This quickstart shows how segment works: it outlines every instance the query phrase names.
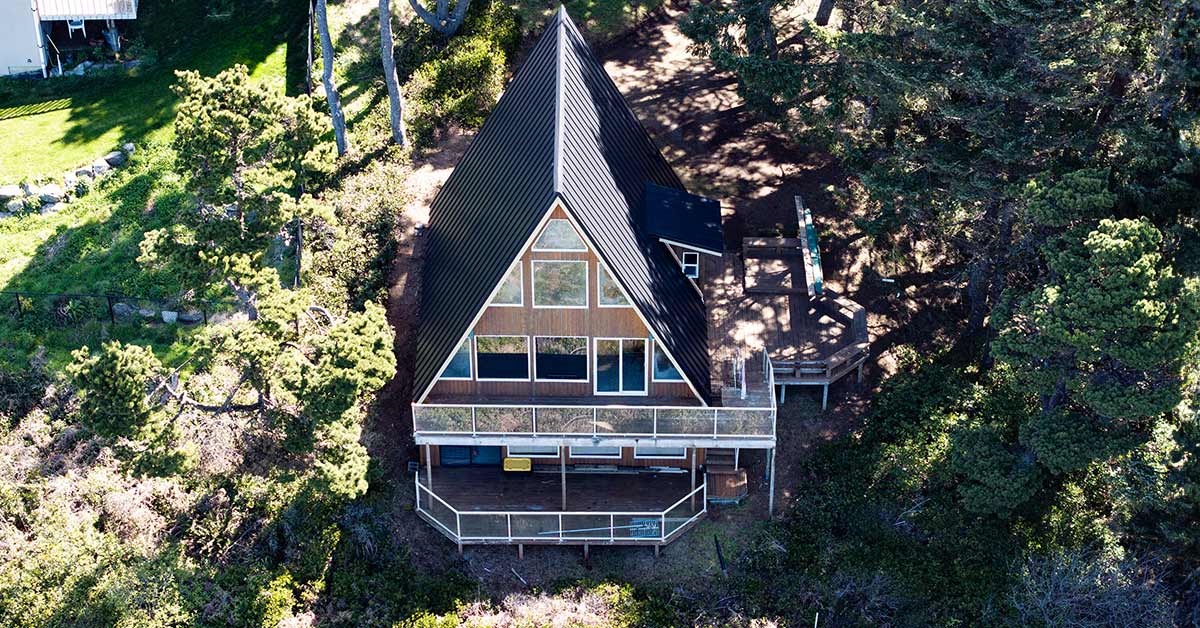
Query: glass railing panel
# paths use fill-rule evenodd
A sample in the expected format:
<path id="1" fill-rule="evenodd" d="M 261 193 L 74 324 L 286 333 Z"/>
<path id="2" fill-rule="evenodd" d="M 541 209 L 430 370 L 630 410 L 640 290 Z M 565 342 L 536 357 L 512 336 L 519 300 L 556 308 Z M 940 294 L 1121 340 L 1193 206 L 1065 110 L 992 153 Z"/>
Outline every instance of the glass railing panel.
<path id="1" fill-rule="evenodd" d="M 540 408 L 536 410 L 537 428 L 538 434 L 593 434 L 593 409 L 589 407 L 577 407 L 575 408 Z"/>
<path id="2" fill-rule="evenodd" d="M 570 538 L 607 539 L 610 535 L 610 519 L 608 514 L 604 513 L 590 514 L 581 514 L 563 515 L 563 538 Z"/>
<path id="3" fill-rule="evenodd" d="M 529 407 L 481 407 L 476 409 L 475 414 L 476 432 L 481 433 L 533 433 L 533 409 Z"/>
<path id="4" fill-rule="evenodd" d="M 661 538 L 661 517 L 656 514 L 641 514 L 637 515 L 615 515 L 613 519 L 614 533 L 613 537 L 618 540 L 627 539 L 639 539 L 656 540 Z"/>
<path id="5" fill-rule="evenodd" d="M 649 435 L 654 433 L 654 410 L 650 408 L 601 408 L 597 410 L 596 429 L 597 433 L 640 434 L 645 434 Z"/>
<path id="6" fill-rule="evenodd" d="M 472 429 L 472 408 L 444 407 L 431 407 L 413 406 L 416 432 L 465 432 L 470 433 Z"/>
<path id="7" fill-rule="evenodd" d="M 557 513 L 513 513 L 511 517 L 512 521 L 512 534 L 514 538 L 535 539 L 557 539 L 559 535 L 559 519 Z"/>
<path id="8" fill-rule="evenodd" d="M 702 492 L 697 491 L 694 496 L 683 500 L 670 509 L 665 514 L 665 520 L 664 527 L 666 536 L 669 536 L 683 526 L 694 516 L 703 510 L 704 505 Z"/>
<path id="9" fill-rule="evenodd" d="M 709 409 L 663 409 L 658 411 L 657 430 L 658 435 L 711 435 L 713 431 L 713 411 Z"/>
<path id="10" fill-rule="evenodd" d="M 424 511 L 444 527 L 448 531 L 452 534 L 457 534 L 457 519 L 455 511 L 439 500 L 430 496 L 428 502 L 428 506 Z"/>
<path id="11" fill-rule="evenodd" d="M 755 436 L 771 436 L 773 427 L 773 423 L 770 411 L 755 410 L 719 409 L 717 413 L 717 435 Z"/>
<path id="12" fill-rule="evenodd" d="M 501 514 L 483 514 L 467 512 L 459 513 L 461 524 L 461 537 L 466 539 L 475 538 L 508 538 L 508 516 Z"/>

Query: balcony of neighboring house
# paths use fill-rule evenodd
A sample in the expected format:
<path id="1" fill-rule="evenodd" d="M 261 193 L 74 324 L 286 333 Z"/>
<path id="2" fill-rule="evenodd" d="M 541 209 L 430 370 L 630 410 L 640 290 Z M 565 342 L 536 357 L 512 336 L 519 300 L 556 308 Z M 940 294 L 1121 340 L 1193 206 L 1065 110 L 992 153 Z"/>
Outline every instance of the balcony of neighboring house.
<path id="1" fill-rule="evenodd" d="M 707 514 L 707 485 L 685 470 L 633 471 L 602 470 L 588 466 L 567 466 L 556 461 L 548 465 L 535 465 L 526 472 L 507 472 L 496 466 L 429 466 L 414 475 L 417 513 L 458 545 L 470 544 L 518 544 L 635 545 L 661 546 L 672 542 Z"/>
<path id="2" fill-rule="evenodd" d="M 118 21 L 137 19 L 138 0 L 34 0 L 32 6 L 41 25 L 46 45 L 47 58 L 51 70 L 64 73 L 73 66 L 85 61 L 92 63 L 104 63 L 117 60 L 115 53 L 122 49 L 124 41 Z"/>

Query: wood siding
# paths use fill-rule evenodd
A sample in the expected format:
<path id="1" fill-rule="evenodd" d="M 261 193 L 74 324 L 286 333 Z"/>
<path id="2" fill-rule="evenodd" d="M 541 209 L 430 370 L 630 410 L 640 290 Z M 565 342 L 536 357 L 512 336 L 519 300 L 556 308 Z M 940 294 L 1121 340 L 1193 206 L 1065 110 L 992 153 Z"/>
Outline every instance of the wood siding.
<path id="1" fill-rule="evenodd" d="M 631 338 L 648 339 L 651 335 L 633 307 L 600 307 L 598 303 L 598 277 L 599 260 L 592 251 L 572 253 L 535 252 L 530 247 L 521 256 L 523 303 L 521 307 L 488 306 L 473 329 L 475 335 L 516 335 L 529 337 L 529 381 L 437 380 L 426 401 L 433 403 L 453 402 L 486 404 L 489 397 L 525 398 L 534 399 L 546 397 L 590 399 L 589 403 L 600 404 L 637 403 L 631 400 L 650 397 L 662 400 L 662 405 L 695 405 L 697 400 L 686 382 L 655 382 L 648 374 L 647 395 L 593 395 L 595 338 Z M 588 308 L 533 308 L 532 262 L 536 260 L 582 260 L 588 262 L 587 280 Z M 588 336 L 588 382 L 535 381 L 534 365 L 535 339 L 539 336 Z M 557 205 L 550 218 L 568 218 Z M 652 353 L 652 343 L 647 342 L 647 351 Z M 647 367 L 652 372 L 652 360 Z"/>

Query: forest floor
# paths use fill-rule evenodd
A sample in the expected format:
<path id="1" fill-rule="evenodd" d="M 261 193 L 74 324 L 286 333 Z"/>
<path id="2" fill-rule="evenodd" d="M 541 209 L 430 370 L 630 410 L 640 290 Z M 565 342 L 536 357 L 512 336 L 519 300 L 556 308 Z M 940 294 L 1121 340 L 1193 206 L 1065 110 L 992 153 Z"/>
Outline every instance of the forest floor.
<path id="1" fill-rule="evenodd" d="M 819 389 L 789 391 L 787 403 L 780 408 L 776 515 L 790 507 L 791 488 L 821 478 L 800 477 L 797 462 L 819 443 L 832 440 L 860 426 L 879 383 L 896 369 L 895 348 L 904 344 L 934 345 L 940 340 L 924 324 L 919 338 L 909 331 L 915 323 L 938 315 L 957 297 L 953 277 L 943 277 L 910 260 L 894 269 L 886 250 L 856 227 L 864 208 L 849 208 L 835 201 L 833 190 L 846 183 L 834 157 L 798 143 L 794 137 L 748 112 L 738 95 L 734 77 L 716 72 L 710 63 L 689 54 L 687 39 L 676 26 L 683 12 L 665 7 L 630 33 L 596 50 L 610 75 L 690 190 L 722 201 L 727 243 L 738 243 L 743 235 L 770 234 L 795 227 L 793 195 L 802 195 L 819 225 L 827 283 L 864 305 L 868 311 L 873 353 L 862 385 L 849 377 L 831 388 L 829 410 L 819 411 Z M 741 506 L 710 508 L 709 518 L 666 548 L 658 559 L 649 548 L 612 547 L 594 549 L 586 561 L 579 547 L 535 547 L 518 562 L 515 547 L 468 545 L 460 558 L 454 545 L 415 515 L 408 462 L 415 459 L 409 405 L 415 317 L 419 288 L 420 242 L 409 233 L 396 265 L 389 310 L 397 335 L 398 376 L 379 396 L 378 448 L 389 450 L 387 467 L 397 480 L 394 529 L 404 537 L 416 565 L 434 571 L 459 566 L 491 594 L 501 594 L 578 579 L 618 579 L 658 588 L 717 610 L 724 577 L 736 577 L 737 559 L 766 517 L 765 455 L 747 451 L 742 458 L 753 482 L 750 496 Z M 469 144 L 469 137 L 454 134 L 434 150 L 415 158 L 408 184 L 411 194 L 410 219 L 422 223 L 428 219 L 428 206 Z M 728 576 L 721 573 L 713 541 L 717 538 L 732 567 Z M 897 279 L 895 284 L 880 281 L 885 276 Z"/>

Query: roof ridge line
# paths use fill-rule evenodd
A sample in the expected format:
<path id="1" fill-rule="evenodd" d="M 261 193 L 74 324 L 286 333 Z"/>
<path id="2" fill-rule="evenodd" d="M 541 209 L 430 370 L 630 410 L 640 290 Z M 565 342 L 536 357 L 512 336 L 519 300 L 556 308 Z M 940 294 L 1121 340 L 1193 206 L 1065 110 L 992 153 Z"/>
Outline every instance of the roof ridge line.
<path id="1" fill-rule="evenodd" d="M 553 188 L 556 194 L 562 195 L 562 172 L 563 114 L 563 72 L 565 28 L 563 17 L 565 13 L 564 8 L 562 4 L 554 19 L 556 31 L 555 69 L 556 73 L 555 102 L 555 122 L 553 160 Z"/>

